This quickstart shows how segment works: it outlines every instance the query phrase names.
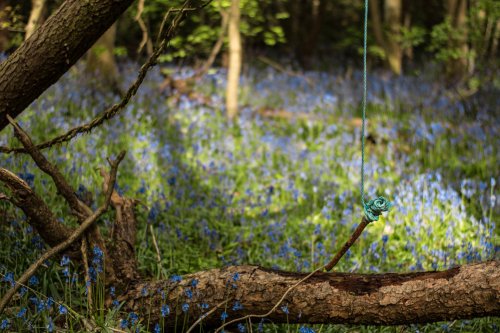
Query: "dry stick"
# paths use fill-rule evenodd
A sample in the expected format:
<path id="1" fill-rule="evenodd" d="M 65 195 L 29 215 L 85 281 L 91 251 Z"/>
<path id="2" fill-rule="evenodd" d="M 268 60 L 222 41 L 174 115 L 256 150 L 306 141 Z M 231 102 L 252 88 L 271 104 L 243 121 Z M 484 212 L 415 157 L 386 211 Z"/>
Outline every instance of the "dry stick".
<path id="1" fill-rule="evenodd" d="M 88 250 L 87 241 L 87 237 L 86 234 L 83 238 L 82 236 L 81 245 L 82 261 L 83 261 L 85 277 L 85 285 L 87 292 L 87 299 L 88 305 L 92 313 L 93 310 L 92 291 L 90 284 L 91 282 L 90 276 L 90 272 L 88 262 L 88 255 L 87 257 Z"/>
<path id="2" fill-rule="evenodd" d="M 219 303 L 213 308 L 211 310 L 200 316 L 200 318 L 193 323 L 185 333 L 190 333 L 202 320 L 206 318 L 213 313 L 219 308 L 223 305 L 224 305 L 230 300 L 226 300 Z"/>
<path id="3" fill-rule="evenodd" d="M 161 269 L 161 257 L 160 252 L 156 239 L 153 228 L 151 224 L 149 224 L 149 230 L 152 236 L 152 239 L 154 247 L 156 252 L 157 258 L 157 262 L 160 266 Z"/>
<path id="4" fill-rule="evenodd" d="M 244 320 L 255 318 L 264 318 L 268 316 L 276 310 L 279 306 L 285 299 L 290 292 L 303 282 L 305 281 L 318 272 L 324 270 L 330 271 L 339 261 L 360 235 L 365 228 L 369 223 L 364 215 L 360 224 L 356 229 L 349 239 L 339 251 L 333 259 L 327 264 L 317 269 L 310 273 L 290 287 L 285 292 L 279 300 L 273 307 L 272 309 L 267 312 L 263 314 L 258 315 L 254 314 L 250 314 L 230 321 L 220 326 L 215 332 L 217 333 L 221 331 L 225 326 Z"/>
<path id="5" fill-rule="evenodd" d="M 138 48 L 137 52 L 139 55 L 146 44 L 147 44 L 147 54 L 150 55 L 152 54 L 152 43 L 149 37 L 147 26 L 142 18 L 142 14 L 144 10 L 144 4 L 145 0 L 139 0 L 138 3 L 136 16 L 134 18 L 137 23 L 138 23 L 140 28 L 142 32 L 142 39 Z"/>
<path id="6" fill-rule="evenodd" d="M 325 271 L 330 271 L 339 261 L 347 251 L 359 237 L 363 231 L 370 222 L 367 220 L 365 216 L 364 215 L 361 221 L 361 222 L 355 230 L 349 239 L 338 252 L 335 256 L 329 263 L 324 266 Z"/>
<path id="7" fill-rule="evenodd" d="M 184 17 L 183 14 L 186 10 L 195 10 L 202 7 L 194 8 L 174 10 L 178 12 L 172 21 L 170 27 L 158 48 L 148 59 L 140 69 L 137 77 L 133 84 L 130 86 L 125 95 L 119 103 L 113 105 L 89 122 L 73 128 L 65 133 L 50 140 L 35 146 L 38 149 L 45 149 L 71 140 L 79 134 L 88 133 L 95 128 L 99 126 L 107 120 L 114 118 L 128 103 L 132 97 L 136 94 L 148 71 L 152 66 L 156 64 L 158 57 L 163 53 L 179 24 Z M 0 146 L 0 153 L 27 153 L 26 148 L 15 148 L 3 146 Z"/>
<path id="8" fill-rule="evenodd" d="M 59 253 L 71 245 L 75 240 L 79 239 L 88 228 L 107 210 L 110 204 L 111 196 L 115 184 L 118 166 L 125 156 L 125 152 L 123 150 L 114 162 L 108 159 L 108 161 L 111 167 L 110 177 L 108 187 L 103 205 L 90 215 L 70 236 L 67 240 L 48 250 L 28 268 L 16 282 L 13 288 L 9 289 L 0 301 L 0 314 L 2 313 L 9 301 L 21 286 L 21 284 L 26 284 L 28 280 L 44 262 L 53 256 Z"/>
<path id="9" fill-rule="evenodd" d="M 14 135 L 22 144 L 27 153 L 32 157 L 38 167 L 45 173 L 51 177 L 58 191 L 66 200 L 76 216 L 82 221 L 88 216 L 92 214 L 92 210 L 78 198 L 73 189 L 59 170 L 51 163 L 45 157 L 35 146 L 27 133 L 17 124 L 13 118 L 7 115 L 8 120 L 14 128 Z"/>

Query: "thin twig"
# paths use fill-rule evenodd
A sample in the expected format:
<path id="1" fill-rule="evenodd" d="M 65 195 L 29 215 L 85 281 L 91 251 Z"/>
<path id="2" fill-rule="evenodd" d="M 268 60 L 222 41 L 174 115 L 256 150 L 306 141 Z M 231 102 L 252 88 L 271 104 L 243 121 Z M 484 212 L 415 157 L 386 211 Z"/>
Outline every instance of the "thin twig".
<path id="1" fill-rule="evenodd" d="M 185 333 L 189 333 L 203 320 L 213 313 L 219 308 L 227 303 L 230 300 L 226 300 L 224 301 L 219 303 L 215 306 L 209 311 L 204 314 L 201 315 L 189 328 Z"/>
<path id="2" fill-rule="evenodd" d="M 152 239 L 154 247 L 156 252 L 157 258 L 157 262 L 160 266 L 161 268 L 161 257 L 160 252 L 156 239 L 153 228 L 151 224 L 149 224 L 149 230 L 152 236 Z"/>
<path id="3" fill-rule="evenodd" d="M 88 307 L 89 307 L 91 312 L 93 312 L 92 290 L 91 286 L 90 269 L 89 271 L 88 259 L 87 252 L 88 254 L 87 237 L 88 236 L 83 236 L 81 242 L 81 247 L 82 259 L 84 267 L 85 279 L 85 285 L 87 293 L 87 297 Z"/>
<path id="4" fill-rule="evenodd" d="M 350 237 L 349 239 L 337 253 L 333 259 L 327 264 L 323 267 L 326 271 L 330 271 L 339 261 L 347 251 L 359 237 L 363 231 L 370 222 L 367 220 L 365 216 L 364 215 L 361 221 L 361 222 Z"/>
<path id="5" fill-rule="evenodd" d="M 134 18 L 135 20 L 138 24 L 142 32 L 142 39 L 137 51 L 139 54 L 147 43 L 147 54 L 150 55 L 153 53 L 151 39 L 150 41 L 148 30 L 146 25 L 143 19 L 142 18 L 142 14 L 144 10 L 144 4 L 145 0 L 139 0 L 138 2 L 137 9 L 137 13 L 135 17 Z"/>
<path id="6" fill-rule="evenodd" d="M 101 207 L 100 207 L 79 226 L 70 236 L 70 237 L 63 242 L 53 247 L 40 256 L 22 275 L 16 282 L 14 286 L 10 289 L 7 292 L 0 301 L 0 314 L 2 313 L 10 300 L 21 286 L 21 284 L 25 284 L 28 280 L 44 262 L 53 256 L 59 253 L 71 245 L 75 240 L 79 239 L 86 230 L 107 210 L 110 204 L 111 196 L 116 180 L 118 166 L 125 156 L 125 152 L 124 151 L 120 153 L 115 161 L 109 161 L 111 168 L 108 190 L 105 196 L 105 201 Z"/>
<path id="7" fill-rule="evenodd" d="M 339 261 L 356 240 L 360 235 L 365 228 L 369 223 L 367 219 L 363 216 L 360 224 L 353 233 L 349 239 L 339 251 L 333 259 L 327 264 L 318 268 L 310 273 L 287 289 L 285 292 L 275 305 L 267 312 L 263 314 L 250 314 L 230 321 L 225 323 L 218 328 L 217 327 L 216 333 L 220 332 L 223 328 L 231 324 L 241 321 L 253 318 L 264 318 L 268 316 L 274 312 L 280 305 L 285 299 L 289 293 L 299 285 L 311 277 L 318 272 L 325 270 L 330 271 Z"/>

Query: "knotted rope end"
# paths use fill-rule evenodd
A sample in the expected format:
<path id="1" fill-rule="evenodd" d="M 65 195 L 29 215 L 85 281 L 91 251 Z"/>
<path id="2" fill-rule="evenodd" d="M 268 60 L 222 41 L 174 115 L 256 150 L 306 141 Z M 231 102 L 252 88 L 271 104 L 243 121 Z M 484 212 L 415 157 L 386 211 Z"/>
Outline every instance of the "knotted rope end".
<path id="1" fill-rule="evenodd" d="M 382 213 L 382 212 L 386 212 L 390 210 L 393 205 L 389 200 L 382 196 L 378 197 L 378 198 L 371 200 L 365 204 L 364 209 L 365 216 L 368 221 L 371 222 L 378 221 L 379 217 Z"/>

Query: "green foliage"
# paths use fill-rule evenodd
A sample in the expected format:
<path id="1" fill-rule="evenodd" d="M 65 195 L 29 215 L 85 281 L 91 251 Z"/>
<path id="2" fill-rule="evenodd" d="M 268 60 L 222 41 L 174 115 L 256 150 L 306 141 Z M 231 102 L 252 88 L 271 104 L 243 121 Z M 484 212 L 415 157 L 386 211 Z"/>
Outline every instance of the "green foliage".
<path id="1" fill-rule="evenodd" d="M 399 36 L 402 50 L 419 46 L 424 43 L 427 32 L 425 28 L 420 26 L 412 26 L 409 28 L 405 26 L 401 27 L 401 31 Z"/>

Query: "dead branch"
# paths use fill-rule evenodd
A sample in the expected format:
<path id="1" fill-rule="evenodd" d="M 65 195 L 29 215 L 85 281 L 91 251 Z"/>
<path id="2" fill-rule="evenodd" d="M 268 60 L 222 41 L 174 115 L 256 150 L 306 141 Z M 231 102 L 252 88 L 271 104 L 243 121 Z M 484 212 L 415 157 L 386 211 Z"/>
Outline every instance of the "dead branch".
<path id="1" fill-rule="evenodd" d="M 147 27 L 143 19 L 142 20 L 142 15 L 144 8 L 144 4 L 145 0 L 139 0 L 138 2 L 137 9 L 137 13 L 135 17 L 134 18 L 135 20 L 138 24 L 142 32 L 142 38 L 139 46 L 137 52 L 140 53 L 146 44 L 147 46 L 147 53 L 149 57 L 153 52 L 153 48 L 151 40 L 149 37 L 149 35 Z"/>
<path id="2" fill-rule="evenodd" d="M 34 144 L 28 134 L 8 115 L 7 116 L 8 120 L 14 128 L 14 135 L 22 144 L 27 152 L 32 158 L 41 170 L 51 177 L 58 190 L 58 193 L 62 195 L 69 205 L 73 212 L 81 222 L 87 217 L 92 214 L 92 210 L 78 198 L 73 188 L 71 187 L 57 167 L 50 163 Z"/>
<path id="3" fill-rule="evenodd" d="M 107 210 L 110 204 L 112 191 L 115 183 L 118 166 L 125 156 L 125 152 L 121 152 L 115 161 L 108 160 L 111 168 L 110 174 L 111 174 L 108 185 L 108 190 L 105 194 L 105 202 L 83 222 L 66 240 L 48 250 L 26 270 L 16 282 L 16 284 L 4 295 L 0 301 L 0 313 L 2 313 L 7 304 L 23 283 L 26 284 L 28 280 L 44 262 L 67 248 L 75 241 L 80 238 L 87 229 Z"/>
<path id="4" fill-rule="evenodd" d="M 43 199 L 35 193 L 25 181 L 7 169 L 0 168 L 0 180 L 11 192 L 10 201 L 24 212 L 29 219 L 30 223 L 33 227 L 40 235 L 48 245 L 53 246 L 61 243 L 71 235 L 72 230 L 59 222 Z"/>

